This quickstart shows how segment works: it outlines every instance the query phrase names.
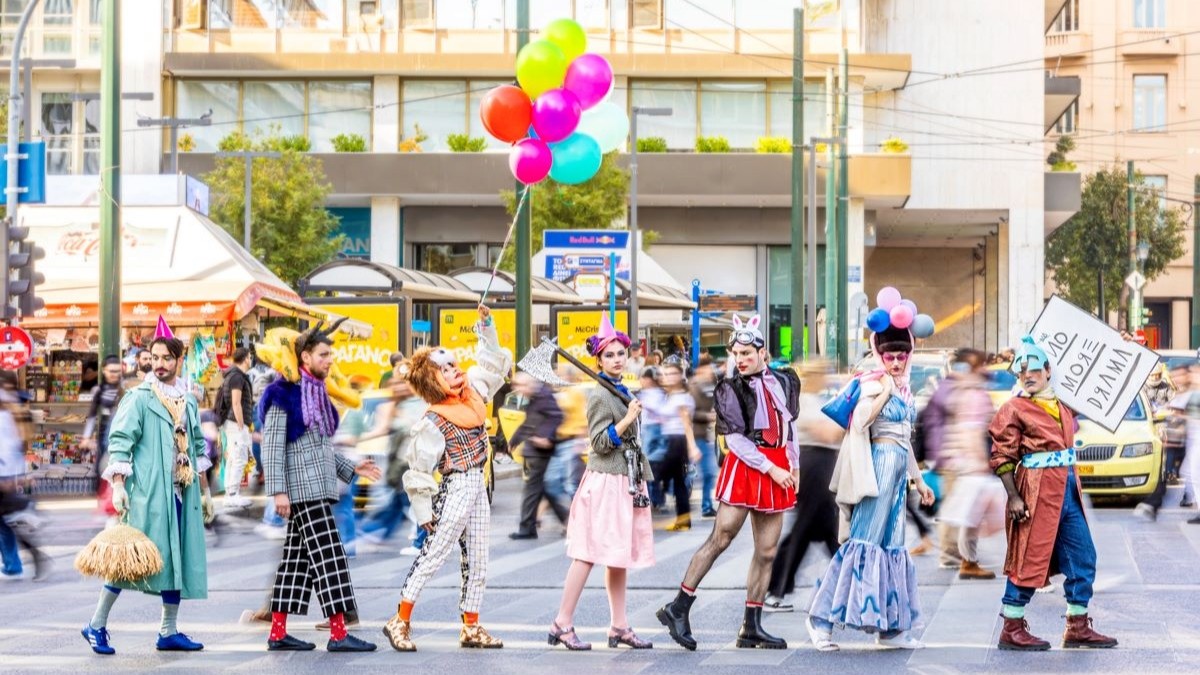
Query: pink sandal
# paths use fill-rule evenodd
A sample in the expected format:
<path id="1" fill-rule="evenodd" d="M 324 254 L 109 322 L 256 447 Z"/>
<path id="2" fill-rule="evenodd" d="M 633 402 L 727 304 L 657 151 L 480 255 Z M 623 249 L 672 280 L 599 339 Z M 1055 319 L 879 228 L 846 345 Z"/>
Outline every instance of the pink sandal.
<path id="1" fill-rule="evenodd" d="M 548 635 L 548 644 L 551 646 L 561 644 L 571 651 L 586 651 L 592 649 L 592 645 L 580 640 L 575 632 L 574 627 L 560 628 L 556 623 L 552 623 L 552 627 L 551 631 Z"/>

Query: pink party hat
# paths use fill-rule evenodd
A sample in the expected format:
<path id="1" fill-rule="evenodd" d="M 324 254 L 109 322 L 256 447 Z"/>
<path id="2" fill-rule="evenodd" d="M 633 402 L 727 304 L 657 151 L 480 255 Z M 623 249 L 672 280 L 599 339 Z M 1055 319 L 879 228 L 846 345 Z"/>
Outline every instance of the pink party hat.
<path id="1" fill-rule="evenodd" d="M 607 313 L 602 313 L 602 321 L 597 336 L 601 342 L 605 342 L 618 336 L 618 333 L 615 329 Z"/>
<path id="2" fill-rule="evenodd" d="M 174 337 L 173 333 L 162 315 L 159 315 L 156 330 L 154 335 L 154 339 L 164 338 L 173 339 Z"/>

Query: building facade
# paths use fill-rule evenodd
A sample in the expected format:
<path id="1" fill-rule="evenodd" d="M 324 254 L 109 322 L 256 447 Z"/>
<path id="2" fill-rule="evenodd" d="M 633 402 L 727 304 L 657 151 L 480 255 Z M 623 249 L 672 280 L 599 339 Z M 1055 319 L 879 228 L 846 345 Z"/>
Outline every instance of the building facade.
<path id="1" fill-rule="evenodd" d="M 650 253 L 679 284 L 757 297 L 776 349 L 801 312 L 790 303 L 791 158 L 753 152 L 761 137 L 792 136 L 793 5 L 809 4 L 804 53 L 804 131 L 807 138 L 836 135 L 830 86 L 843 40 L 849 52 L 848 294 L 871 296 L 883 285 L 897 285 L 940 323 L 931 345 L 999 348 L 1014 342 L 1036 317 L 1043 294 L 1043 239 L 1079 207 L 1079 175 L 1046 175 L 1040 148 L 1047 127 L 1063 113 L 1040 64 L 1047 28 L 1066 0 L 1015 0 L 1004 3 L 948 3 L 932 14 L 917 0 L 844 0 L 841 16 L 836 3 L 760 2 L 756 0 L 535 0 L 529 4 L 534 32 L 555 18 L 572 16 L 588 30 L 589 49 L 608 57 L 618 77 L 611 100 L 623 106 L 668 106 L 672 116 L 639 119 L 639 136 L 664 138 L 669 151 L 639 156 L 639 225 L 660 234 Z M 509 224 L 497 193 L 512 186 L 502 146 L 490 139 L 484 153 L 449 152 L 451 135 L 486 136 L 476 113 L 480 99 L 492 86 L 511 81 L 516 50 L 516 0 L 150 0 L 123 18 L 123 29 L 154 55 L 123 54 L 124 88 L 154 90 L 153 116 L 191 118 L 211 112 L 212 126 L 186 130 L 190 150 L 180 156 L 180 170 L 197 175 L 209 170 L 218 141 L 229 132 L 274 128 L 308 137 L 335 188 L 329 204 L 353 227 L 357 254 L 379 261 L 441 272 L 495 261 Z M 149 173 L 163 162 L 168 135 L 162 132 L 129 135 L 122 149 Z M 818 298 L 824 297 L 825 158 L 818 162 Z M 727 137 L 732 153 L 695 153 L 697 137 Z M 369 152 L 341 153 L 338 136 L 360 135 Z M 996 138 L 1021 139 L 1034 148 L 1001 145 Z M 1032 59 L 1033 68 L 996 68 Z M 125 128 L 135 120 L 127 103 Z"/>

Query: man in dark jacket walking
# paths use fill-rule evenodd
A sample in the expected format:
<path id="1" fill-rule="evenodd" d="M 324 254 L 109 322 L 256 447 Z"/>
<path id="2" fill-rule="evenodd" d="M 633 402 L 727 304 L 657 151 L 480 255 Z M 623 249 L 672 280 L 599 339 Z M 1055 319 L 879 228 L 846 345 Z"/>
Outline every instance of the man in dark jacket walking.
<path id="1" fill-rule="evenodd" d="M 537 538 L 537 511 L 543 498 L 547 499 L 559 520 L 566 525 L 569 513 L 569 507 L 547 492 L 545 484 L 546 470 L 554 454 L 558 429 L 564 418 L 551 387 L 537 380 L 526 373 L 518 373 L 512 380 L 514 390 L 529 400 L 524 421 L 509 441 L 509 448 L 515 448 L 523 443 L 524 471 L 524 485 L 520 524 L 518 530 L 509 535 L 513 540 Z"/>

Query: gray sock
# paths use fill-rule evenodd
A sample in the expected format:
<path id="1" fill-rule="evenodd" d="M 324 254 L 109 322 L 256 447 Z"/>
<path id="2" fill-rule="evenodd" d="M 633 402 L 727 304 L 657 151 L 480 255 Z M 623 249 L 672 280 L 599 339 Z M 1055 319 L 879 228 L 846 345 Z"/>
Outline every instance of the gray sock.
<path id="1" fill-rule="evenodd" d="M 120 589 L 111 586 L 105 585 L 102 589 L 96 610 L 90 622 L 90 626 L 94 629 L 100 629 L 106 627 L 108 617 L 112 607 L 120 593 Z"/>
<path id="2" fill-rule="evenodd" d="M 166 637 L 178 633 L 176 622 L 179 611 L 180 605 L 164 602 L 162 605 L 162 616 L 159 636 Z"/>

